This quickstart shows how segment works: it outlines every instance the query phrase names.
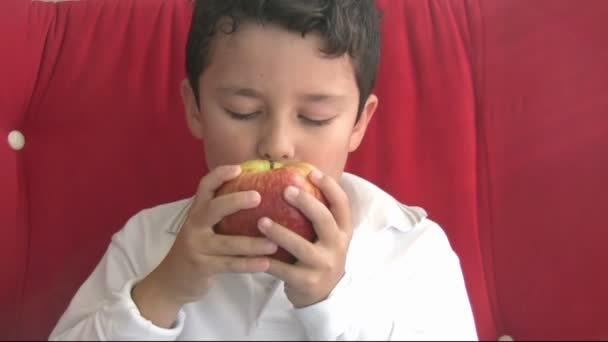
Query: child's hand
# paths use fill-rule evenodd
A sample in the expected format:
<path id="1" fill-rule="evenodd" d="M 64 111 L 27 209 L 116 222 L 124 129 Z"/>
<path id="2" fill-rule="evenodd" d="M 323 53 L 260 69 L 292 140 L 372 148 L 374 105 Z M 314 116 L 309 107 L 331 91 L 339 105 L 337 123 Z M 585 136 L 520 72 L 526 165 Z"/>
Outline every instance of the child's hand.
<path id="1" fill-rule="evenodd" d="M 214 233 L 213 228 L 223 217 L 243 209 L 255 208 L 260 202 L 260 194 L 254 191 L 232 193 L 214 198 L 215 190 L 225 182 L 237 176 L 240 172 L 240 166 L 221 166 L 212 171 L 202 179 L 185 222 L 181 228 L 169 252 L 157 268 L 134 288 L 132 295 L 143 316 L 162 326 L 172 325 L 177 313 L 182 305 L 199 299 L 205 295 L 212 285 L 213 276 L 219 273 L 238 272 L 246 273 L 267 271 L 269 265 L 269 259 L 263 256 L 273 254 L 277 249 L 277 245 L 264 238 L 220 235 Z"/>
<path id="2" fill-rule="evenodd" d="M 352 237 L 351 215 L 349 201 L 346 194 L 335 180 L 328 176 L 324 176 L 318 171 L 314 171 L 310 176 L 312 180 L 323 192 L 329 203 L 329 209 L 319 201 L 309 194 L 290 187 L 285 192 L 285 199 L 311 220 L 319 239 L 314 243 L 310 242 L 288 229 L 266 218 L 261 219 L 259 223 L 260 229 L 269 239 L 275 242 L 296 257 L 299 261 L 292 265 L 272 259 L 267 272 L 285 281 L 285 291 L 288 298 L 296 308 L 307 306 L 324 300 L 334 288 L 344 274 L 347 251 Z"/>

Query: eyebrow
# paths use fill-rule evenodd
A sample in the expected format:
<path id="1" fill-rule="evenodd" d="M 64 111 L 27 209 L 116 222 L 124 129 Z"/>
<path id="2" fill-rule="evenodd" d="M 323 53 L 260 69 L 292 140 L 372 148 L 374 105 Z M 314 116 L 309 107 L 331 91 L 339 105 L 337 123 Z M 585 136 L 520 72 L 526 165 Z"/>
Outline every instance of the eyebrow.
<path id="1" fill-rule="evenodd" d="M 346 97 L 345 95 L 337 94 L 324 93 L 321 93 L 317 94 L 305 94 L 301 95 L 301 99 L 306 102 L 316 103 L 329 102 L 336 102 L 341 100 L 345 98 Z"/>
<path id="2" fill-rule="evenodd" d="M 261 92 L 257 90 L 252 88 L 231 86 L 218 87 L 218 92 L 223 95 L 230 96 L 241 96 L 256 99 L 264 98 Z M 315 103 L 322 103 L 337 102 L 344 99 L 346 96 L 341 94 L 329 93 L 310 93 L 298 95 L 298 98 L 304 102 Z"/>
<path id="3" fill-rule="evenodd" d="M 256 98 L 261 98 L 262 94 L 258 91 L 252 88 L 235 87 L 229 86 L 225 86 L 227 87 L 220 87 L 218 88 L 218 92 L 224 95 L 236 95 L 245 97 Z"/>

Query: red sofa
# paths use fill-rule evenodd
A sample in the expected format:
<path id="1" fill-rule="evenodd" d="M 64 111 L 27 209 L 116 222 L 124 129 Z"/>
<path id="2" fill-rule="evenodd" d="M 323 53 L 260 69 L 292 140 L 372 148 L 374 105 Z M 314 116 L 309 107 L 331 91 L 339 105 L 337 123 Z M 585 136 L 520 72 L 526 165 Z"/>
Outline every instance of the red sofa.
<path id="1" fill-rule="evenodd" d="M 373 181 L 405 203 L 423 206 L 444 228 L 461 259 L 480 338 L 486 340 L 507 334 L 516 339 L 608 339 L 608 251 L 606 247 L 608 196 L 608 2 L 603 0 L 380 0 L 383 11 L 383 51 L 377 89 L 381 104 L 360 150 L 353 154 L 347 169 Z M 188 0 L 89 0 L 54 3 L 4 0 L 0 2 L 0 136 L 6 137 L 0 148 L 0 339 L 45 339 L 71 298 L 105 251 L 112 234 L 140 209 L 192 195 L 198 180 L 205 172 L 201 148 L 187 131 L 178 86 L 184 75 L 184 46 L 190 18 Z"/>

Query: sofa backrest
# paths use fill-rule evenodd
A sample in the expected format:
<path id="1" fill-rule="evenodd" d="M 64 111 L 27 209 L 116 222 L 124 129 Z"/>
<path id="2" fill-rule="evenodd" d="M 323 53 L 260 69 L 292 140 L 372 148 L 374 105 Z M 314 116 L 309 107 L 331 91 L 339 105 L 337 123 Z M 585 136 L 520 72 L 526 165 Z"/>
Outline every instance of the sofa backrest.
<path id="1" fill-rule="evenodd" d="M 553 340 L 604 340 L 608 338 L 608 251 L 605 242 L 608 237 L 608 225 L 604 218 L 608 208 L 608 28 L 608 2 L 598 0 L 580 1 L 482 1 L 484 42 L 481 47 L 484 61 L 480 64 L 478 96 L 478 207 L 481 246 L 497 329 L 518 339 Z"/>

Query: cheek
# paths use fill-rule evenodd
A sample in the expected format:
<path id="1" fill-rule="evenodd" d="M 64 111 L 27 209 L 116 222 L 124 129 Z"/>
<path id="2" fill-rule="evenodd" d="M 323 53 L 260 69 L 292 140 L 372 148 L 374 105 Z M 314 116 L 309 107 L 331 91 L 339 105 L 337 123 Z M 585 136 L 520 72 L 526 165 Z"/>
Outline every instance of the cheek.
<path id="1" fill-rule="evenodd" d="M 223 165 L 231 165 L 238 164 L 252 157 L 248 151 L 248 147 L 239 140 L 234 140 L 229 143 L 227 141 L 213 140 L 203 140 L 206 161 L 209 168 L 210 169 Z"/>
<path id="2" fill-rule="evenodd" d="M 205 155 L 209 169 L 222 165 L 233 164 L 238 164 L 250 158 L 251 154 L 251 137 L 245 132 L 238 130 L 238 126 L 231 124 L 225 120 L 208 120 L 204 131 L 203 142 Z"/>
<path id="3" fill-rule="evenodd" d="M 321 171 L 334 177 L 338 177 L 343 170 L 348 153 L 349 141 L 349 137 L 345 132 L 333 132 L 323 137 L 318 137 L 315 139 L 311 139 L 300 148 L 299 158 L 307 161 L 319 168 Z"/>

